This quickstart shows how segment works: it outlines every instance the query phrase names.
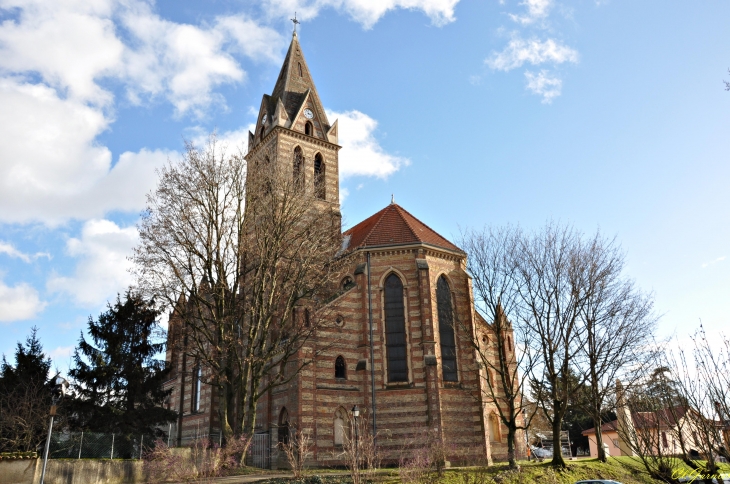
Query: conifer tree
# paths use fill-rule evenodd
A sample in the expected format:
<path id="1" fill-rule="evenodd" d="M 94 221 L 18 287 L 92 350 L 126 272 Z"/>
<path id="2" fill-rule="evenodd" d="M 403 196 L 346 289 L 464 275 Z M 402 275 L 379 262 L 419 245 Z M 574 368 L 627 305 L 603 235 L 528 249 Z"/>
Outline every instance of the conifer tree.
<path id="1" fill-rule="evenodd" d="M 74 366 L 69 373 L 74 382 L 74 388 L 77 398 L 74 403 L 74 426 L 88 430 L 128 434 L 154 433 L 156 425 L 174 420 L 176 413 L 161 406 L 169 393 L 161 387 L 170 372 L 156 356 L 164 349 L 165 342 L 155 340 L 155 334 L 159 313 L 152 302 L 146 301 L 139 295 L 128 289 L 123 302 L 118 294 L 115 305 L 108 304 L 108 309 L 95 321 L 90 316 L 88 324 L 89 341 L 82 335 L 73 357 Z"/>
<path id="2" fill-rule="evenodd" d="M 0 451 L 33 451 L 42 443 L 46 430 L 46 418 L 51 402 L 51 386 L 49 382 L 49 372 L 52 360 L 45 355 L 37 333 L 37 328 L 33 327 L 24 344 L 18 342 L 15 354 L 15 366 L 8 362 L 4 355 L 0 367 Z"/>

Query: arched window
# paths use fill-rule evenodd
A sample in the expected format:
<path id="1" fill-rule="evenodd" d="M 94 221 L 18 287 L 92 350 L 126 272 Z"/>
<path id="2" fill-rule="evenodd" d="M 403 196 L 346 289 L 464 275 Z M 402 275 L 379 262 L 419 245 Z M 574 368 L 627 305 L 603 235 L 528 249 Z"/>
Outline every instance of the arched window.
<path id="1" fill-rule="evenodd" d="M 303 75 L 302 67 L 301 63 L 298 63 L 298 72 L 300 77 L 304 76 Z"/>
<path id="2" fill-rule="evenodd" d="M 347 417 L 347 413 L 343 408 L 339 408 L 335 413 L 333 433 L 334 435 L 334 445 L 340 447 L 344 444 L 345 430 L 345 424 Z"/>
<path id="3" fill-rule="evenodd" d="M 510 336 L 508 336 L 507 339 L 507 349 L 511 351 L 513 351 L 512 341 Z"/>
<path id="4" fill-rule="evenodd" d="M 278 442 L 279 446 L 283 446 L 289 444 L 289 422 L 288 411 L 284 406 L 280 412 L 278 426 Z"/>
<path id="5" fill-rule="evenodd" d="M 265 134 L 265 126 L 263 125 L 261 126 L 260 135 L 260 141 L 263 141 Z"/>
<path id="6" fill-rule="evenodd" d="M 441 350 L 442 376 L 444 381 L 457 381 L 456 348 L 453 321 L 453 311 L 451 293 L 446 277 L 442 275 L 437 282 L 437 306 L 439 325 L 440 344 Z"/>
<path id="7" fill-rule="evenodd" d="M 199 363 L 195 367 L 193 371 L 193 390 L 191 402 L 191 412 L 195 413 L 200 411 L 201 403 L 202 376 L 202 369 Z"/>
<path id="8" fill-rule="evenodd" d="M 313 126 L 311 122 L 307 121 L 305 124 L 305 134 L 309 136 L 313 136 Z"/>
<path id="9" fill-rule="evenodd" d="M 315 157 L 314 164 L 314 186 L 315 196 L 321 199 L 325 199 L 326 194 L 325 189 L 325 165 L 321 154 L 317 153 Z"/>
<path id="10" fill-rule="evenodd" d="M 403 297 L 403 285 L 398 275 L 390 274 L 385 281 L 384 298 L 386 340 L 388 372 L 388 382 L 403 382 L 408 381 L 408 373 L 406 353 L 405 315 Z"/>
<path id="11" fill-rule="evenodd" d="M 501 435 L 499 421 L 498 417 L 495 413 L 491 413 L 489 417 L 489 436 L 491 442 L 501 442 Z"/>
<path id="12" fill-rule="evenodd" d="M 355 284 L 351 276 L 346 276 L 341 282 L 341 288 L 344 292 L 345 291 L 355 286 Z"/>
<path id="13" fill-rule="evenodd" d="M 304 166 L 304 158 L 302 150 L 298 145 L 294 150 L 293 163 L 293 177 L 295 188 L 300 189 L 303 187 L 304 175 L 303 164 Z"/>
<path id="14" fill-rule="evenodd" d="M 342 356 L 338 356 L 335 361 L 335 378 L 344 379 L 346 378 L 346 366 L 344 358 Z"/>

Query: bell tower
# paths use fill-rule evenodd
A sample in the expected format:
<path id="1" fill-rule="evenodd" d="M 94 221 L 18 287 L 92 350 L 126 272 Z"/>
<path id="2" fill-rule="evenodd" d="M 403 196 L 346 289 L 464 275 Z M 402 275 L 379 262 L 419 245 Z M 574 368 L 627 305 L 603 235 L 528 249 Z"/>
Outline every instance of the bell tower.
<path id="1" fill-rule="evenodd" d="M 249 179 L 265 166 L 274 167 L 285 177 L 290 176 L 296 189 L 301 190 L 312 197 L 312 208 L 323 213 L 328 213 L 340 220 L 338 150 L 338 129 L 337 120 L 330 124 L 320 100 L 295 31 L 272 94 L 263 96 L 254 132 L 249 132 L 247 159 Z"/>

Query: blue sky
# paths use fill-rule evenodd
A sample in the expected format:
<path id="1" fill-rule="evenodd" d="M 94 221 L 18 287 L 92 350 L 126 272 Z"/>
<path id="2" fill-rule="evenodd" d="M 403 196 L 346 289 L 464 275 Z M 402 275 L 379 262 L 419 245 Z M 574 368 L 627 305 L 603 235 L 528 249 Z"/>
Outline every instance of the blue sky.
<path id="1" fill-rule="evenodd" d="M 393 193 L 397 202 L 444 235 L 455 240 L 460 228 L 513 223 L 531 229 L 553 219 L 616 237 L 627 253 L 627 276 L 655 295 L 661 334 L 684 338 L 702 322 L 712 334 L 726 329 L 730 311 L 730 190 L 730 96 L 722 81 L 730 79 L 729 2 L 498 0 L 264 0 L 258 1 L 0 0 L 0 351 L 8 355 L 36 324 L 45 348 L 63 371 L 85 324 L 132 281 L 127 258 L 137 239 L 135 224 L 147 193 L 156 186 L 155 169 L 168 159 L 177 159 L 185 139 L 199 140 L 214 129 L 231 146 L 243 144 L 263 94 L 271 92 L 290 38 L 293 12 L 302 20 L 299 38 L 324 105 L 340 122 L 342 211 L 350 226 L 385 206 Z"/>

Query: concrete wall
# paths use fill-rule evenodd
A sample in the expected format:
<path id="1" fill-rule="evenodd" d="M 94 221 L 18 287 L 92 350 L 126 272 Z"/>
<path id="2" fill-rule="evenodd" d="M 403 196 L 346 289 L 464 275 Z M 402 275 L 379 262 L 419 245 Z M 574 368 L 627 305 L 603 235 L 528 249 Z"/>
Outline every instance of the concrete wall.
<path id="1" fill-rule="evenodd" d="M 120 484 L 145 482 L 145 478 L 142 461 L 122 460 L 100 460 L 82 459 L 78 460 L 50 459 L 47 465 L 45 480 L 45 484 L 86 484 L 90 483 L 103 484 Z M 22 460 L 0 460 L 0 484 L 34 484 L 39 483 L 42 469 L 42 459 L 24 459 Z"/>

